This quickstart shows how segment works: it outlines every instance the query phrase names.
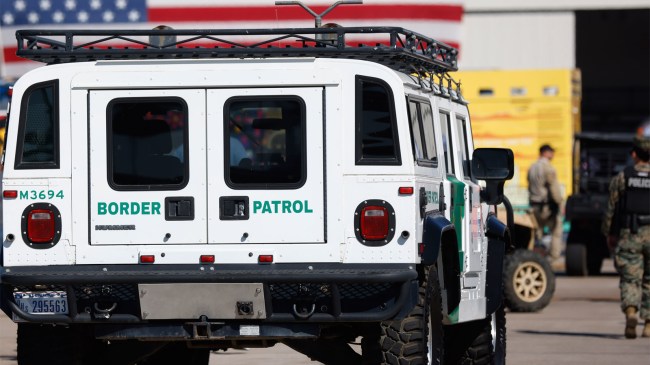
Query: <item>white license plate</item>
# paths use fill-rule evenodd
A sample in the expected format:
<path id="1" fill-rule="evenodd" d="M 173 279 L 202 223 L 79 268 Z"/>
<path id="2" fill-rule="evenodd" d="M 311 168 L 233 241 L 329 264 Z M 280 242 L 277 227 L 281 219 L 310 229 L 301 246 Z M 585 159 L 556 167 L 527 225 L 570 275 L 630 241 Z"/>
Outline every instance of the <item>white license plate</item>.
<path id="1" fill-rule="evenodd" d="M 32 314 L 68 314 L 68 310 L 67 293 L 63 291 L 51 291 L 47 292 L 14 292 L 15 303 L 25 312 Z"/>

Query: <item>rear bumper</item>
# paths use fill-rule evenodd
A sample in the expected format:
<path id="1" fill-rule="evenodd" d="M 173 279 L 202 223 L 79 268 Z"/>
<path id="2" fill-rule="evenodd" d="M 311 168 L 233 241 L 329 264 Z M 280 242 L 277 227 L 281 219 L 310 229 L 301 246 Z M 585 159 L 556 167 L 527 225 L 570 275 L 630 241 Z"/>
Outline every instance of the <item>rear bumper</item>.
<path id="1" fill-rule="evenodd" d="M 260 323 L 322 323 L 378 321 L 402 317 L 412 309 L 417 302 L 418 280 L 415 265 L 401 264 L 367 265 L 355 264 L 274 264 L 270 265 L 94 265 L 2 268 L 0 272 L 0 284 L 2 288 L 2 308 L 4 312 L 28 322 L 53 323 L 111 323 L 154 324 L 160 321 L 146 319 L 142 317 L 140 284 L 207 284 L 224 283 L 239 284 L 259 283 L 263 287 L 265 318 L 255 320 Z M 21 310 L 14 300 L 14 292 L 42 291 L 46 290 L 67 292 L 69 314 L 31 314 Z M 108 317 L 95 309 L 110 307 L 115 306 Z M 238 318 L 203 318 L 202 320 L 227 322 Z M 179 322 L 196 321 L 201 318 L 174 318 Z"/>

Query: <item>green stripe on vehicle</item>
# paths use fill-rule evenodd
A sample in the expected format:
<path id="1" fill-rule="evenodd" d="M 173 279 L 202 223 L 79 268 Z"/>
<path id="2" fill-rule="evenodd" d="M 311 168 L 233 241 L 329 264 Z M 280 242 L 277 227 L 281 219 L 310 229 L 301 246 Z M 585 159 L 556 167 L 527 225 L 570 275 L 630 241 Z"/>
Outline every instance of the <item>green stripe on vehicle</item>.
<path id="1" fill-rule="evenodd" d="M 465 184 L 452 175 L 448 175 L 447 177 L 451 184 L 451 201 L 452 201 L 450 214 L 451 220 L 455 227 L 456 227 L 457 243 L 459 255 L 459 266 L 461 271 L 465 271 L 464 266 L 464 253 L 462 249 L 462 232 L 463 228 L 462 221 L 465 215 L 465 205 L 464 192 Z"/>

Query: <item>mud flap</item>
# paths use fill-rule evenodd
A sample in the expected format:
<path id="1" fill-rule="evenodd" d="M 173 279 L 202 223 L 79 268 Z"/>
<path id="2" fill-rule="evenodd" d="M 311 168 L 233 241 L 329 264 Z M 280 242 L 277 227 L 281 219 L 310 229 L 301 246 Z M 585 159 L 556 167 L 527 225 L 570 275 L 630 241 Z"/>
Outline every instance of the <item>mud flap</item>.
<path id="1" fill-rule="evenodd" d="M 496 311 L 500 306 L 502 302 L 503 284 L 503 267 L 506 243 L 509 239 L 509 230 L 503 223 L 499 221 L 495 215 L 489 215 L 486 222 L 488 240 L 487 259 L 486 286 L 486 315 L 490 315 Z"/>

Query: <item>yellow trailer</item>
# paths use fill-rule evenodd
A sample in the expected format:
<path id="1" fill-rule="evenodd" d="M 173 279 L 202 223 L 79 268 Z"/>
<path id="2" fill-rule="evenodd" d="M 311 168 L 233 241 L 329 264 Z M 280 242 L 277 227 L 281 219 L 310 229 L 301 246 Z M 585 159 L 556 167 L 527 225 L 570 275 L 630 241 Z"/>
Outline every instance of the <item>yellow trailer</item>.
<path id="1" fill-rule="evenodd" d="M 515 155 L 515 176 L 506 186 L 506 192 L 514 206 L 523 206 L 528 204 L 527 182 L 527 172 L 531 164 L 537 160 L 540 146 L 545 143 L 551 144 L 555 150 L 555 156 L 552 162 L 557 171 L 559 180 L 566 198 L 572 193 L 572 178 L 573 168 L 572 147 L 574 134 L 580 131 L 581 78 L 579 70 L 569 69 L 555 69 L 551 70 L 466 71 L 454 73 L 453 77 L 462 84 L 463 97 L 471 103 L 474 142 L 476 147 L 500 147 L 512 149 Z"/>

